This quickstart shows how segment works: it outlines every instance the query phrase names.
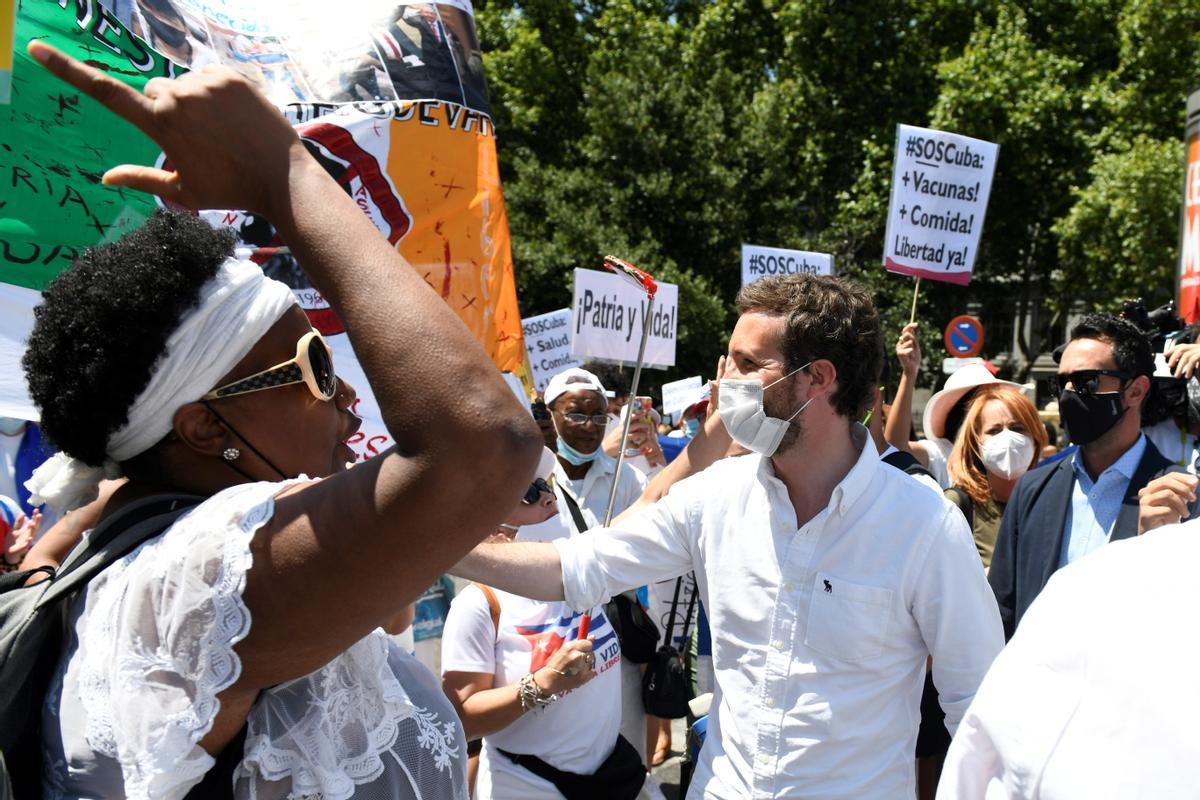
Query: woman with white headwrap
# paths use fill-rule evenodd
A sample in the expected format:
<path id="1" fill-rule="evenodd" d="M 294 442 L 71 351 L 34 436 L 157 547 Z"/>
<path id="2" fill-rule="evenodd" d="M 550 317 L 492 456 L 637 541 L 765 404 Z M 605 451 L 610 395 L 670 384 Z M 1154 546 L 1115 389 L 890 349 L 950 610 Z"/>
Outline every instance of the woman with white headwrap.
<path id="1" fill-rule="evenodd" d="M 158 214 L 135 233 L 85 254 L 46 290 L 24 364 L 47 434 L 65 454 L 35 476 L 36 492 L 62 509 L 87 503 L 104 476 L 128 479 L 105 504 L 104 516 L 157 493 L 187 493 L 208 499 L 94 579 L 70 608 L 70 630 L 42 717 L 48 796 L 178 798 L 187 794 L 242 735 L 246 744 L 232 753 L 236 797 L 464 797 L 462 730 L 433 677 L 376 630 L 507 516 L 527 489 L 541 446 L 537 430 L 470 333 L 307 153 L 286 121 L 241 78 L 221 69 L 147 83 L 144 96 L 42 44 L 29 51 L 51 71 L 102 102 L 156 139 L 178 172 L 126 166 L 109 171 L 104 180 L 195 208 L 248 208 L 270 219 L 344 322 L 398 447 L 351 470 L 345 440 L 355 432 L 354 390 L 336 378 L 328 350 L 284 286 L 264 277 L 258 267 L 230 259 L 230 241 L 190 216 Z M 462 474 L 478 475 L 464 503 Z"/>

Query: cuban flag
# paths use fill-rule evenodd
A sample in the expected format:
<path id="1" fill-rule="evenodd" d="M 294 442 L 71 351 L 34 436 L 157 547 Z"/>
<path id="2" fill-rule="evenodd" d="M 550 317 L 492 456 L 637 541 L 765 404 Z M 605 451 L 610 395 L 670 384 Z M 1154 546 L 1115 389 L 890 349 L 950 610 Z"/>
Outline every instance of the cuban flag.
<path id="1" fill-rule="evenodd" d="M 543 667 L 564 643 L 579 638 L 580 624 L 583 614 L 578 612 L 571 613 L 542 624 L 516 626 L 517 632 L 529 642 L 531 650 L 530 672 L 534 672 Z M 611 649 L 614 655 L 619 651 L 616 634 L 602 609 L 597 608 L 592 615 L 589 634 L 594 640 L 597 671 L 603 671 L 611 657 L 607 655 Z"/>
<path id="2" fill-rule="evenodd" d="M 22 510 L 14 500 L 6 496 L 0 495 L 0 542 L 7 548 L 11 534 L 18 518 L 24 514 Z"/>

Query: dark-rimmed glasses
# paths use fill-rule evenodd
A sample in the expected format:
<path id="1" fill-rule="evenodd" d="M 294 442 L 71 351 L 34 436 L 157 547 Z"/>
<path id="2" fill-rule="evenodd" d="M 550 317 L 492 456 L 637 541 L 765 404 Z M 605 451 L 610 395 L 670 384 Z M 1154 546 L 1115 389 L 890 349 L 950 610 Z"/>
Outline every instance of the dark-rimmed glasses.
<path id="1" fill-rule="evenodd" d="M 532 505 L 536 503 L 542 493 L 551 493 L 553 490 L 550 484 L 545 480 L 541 478 L 536 478 L 530 485 L 521 501 L 524 505 Z"/>
<path id="2" fill-rule="evenodd" d="M 1064 373 L 1059 373 L 1050 377 L 1048 383 L 1052 394 L 1059 395 L 1068 386 L 1080 395 L 1094 395 L 1099 393 L 1099 383 L 1102 376 L 1118 377 L 1123 382 L 1137 377 L 1131 373 L 1121 370 L 1097 369 L 1090 369 Z"/>
<path id="3" fill-rule="evenodd" d="M 328 345 L 318 332 L 313 330 L 300 337 L 296 344 L 296 356 L 290 360 L 212 390 L 200 399 L 205 401 L 229 397 L 304 382 L 315 398 L 326 401 L 331 400 L 336 392 L 337 378 L 333 366 L 332 353 Z"/>

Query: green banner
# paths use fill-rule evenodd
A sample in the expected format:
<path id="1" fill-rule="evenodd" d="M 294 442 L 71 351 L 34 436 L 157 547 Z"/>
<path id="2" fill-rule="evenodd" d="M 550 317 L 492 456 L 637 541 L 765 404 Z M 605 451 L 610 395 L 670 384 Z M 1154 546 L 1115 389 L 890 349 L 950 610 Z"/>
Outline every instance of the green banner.
<path id="1" fill-rule="evenodd" d="M 139 192 L 102 186 L 103 171 L 120 163 L 153 164 L 160 154 L 159 148 L 138 130 L 48 73 L 24 52 L 31 39 L 41 39 L 140 90 L 154 76 L 172 77 L 182 71 L 129 33 L 109 11 L 93 0 L 73 0 L 62 5 L 54 0 L 21 0 L 17 13 L 10 106 L 0 106 L 0 242 L 0 282 L 41 289 L 85 247 L 115 238 L 139 224 L 156 208 L 154 198 Z"/>

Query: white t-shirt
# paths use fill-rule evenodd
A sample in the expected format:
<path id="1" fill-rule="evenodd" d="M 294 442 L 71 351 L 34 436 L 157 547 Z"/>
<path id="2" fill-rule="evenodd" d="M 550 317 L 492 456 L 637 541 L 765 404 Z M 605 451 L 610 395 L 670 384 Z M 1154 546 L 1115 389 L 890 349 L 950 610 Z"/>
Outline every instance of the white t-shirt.
<path id="1" fill-rule="evenodd" d="M 24 433 L 11 436 L 0 434 L 0 495 L 6 496 L 16 500 L 18 496 L 15 477 L 16 459 Z"/>
<path id="2" fill-rule="evenodd" d="M 936 439 L 924 439 L 915 443 L 927 453 L 929 462 L 928 469 L 938 482 L 942 489 L 950 488 L 952 484 L 948 472 L 948 459 L 953 448 L 953 442 L 943 438 Z"/>
<path id="3" fill-rule="evenodd" d="M 590 633 L 595 639 L 597 677 L 545 708 L 527 712 L 506 728 L 483 739 L 487 757 L 481 763 L 475 797 L 480 800 L 490 797 L 490 769 L 528 781 L 531 790 L 522 797 L 542 793 L 549 784 L 511 761 L 496 750 L 537 756 L 558 769 L 585 775 L 593 773 L 611 753 L 616 742 L 621 716 L 619 666 L 621 661 L 619 644 L 602 606 L 592 608 Z M 453 600 L 443 634 L 442 671 L 491 673 L 496 687 L 508 686 L 545 665 L 563 643 L 578 638 L 581 615 L 562 602 L 539 602 L 496 590 L 500 610 L 498 638 L 486 597 L 478 587 L 470 586 Z"/>
<path id="4" fill-rule="evenodd" d="M 936 479 L 924 474 L 913 474 L 906 473 L 910 477 L 939 494 L 942 494 L 943 489 L 938 483 Z M 889 445 L 880 455 L 880 460 L 883 461 L 890 455 L 896 452 L 900 452 L 896 447 Z"/>

